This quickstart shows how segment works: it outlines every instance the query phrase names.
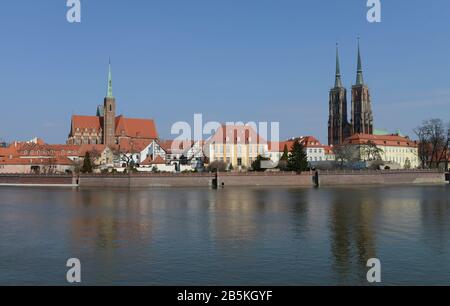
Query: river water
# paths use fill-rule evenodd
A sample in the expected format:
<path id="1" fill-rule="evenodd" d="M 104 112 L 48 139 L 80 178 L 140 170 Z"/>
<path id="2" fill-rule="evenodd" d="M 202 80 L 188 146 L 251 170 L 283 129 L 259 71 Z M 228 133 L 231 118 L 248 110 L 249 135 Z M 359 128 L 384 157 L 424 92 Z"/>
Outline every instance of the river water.
<path id="1" fill-rule="evenodd" d="M 381 259 L 382 285 L 450 285 L 450 186 L 393 186 L 384 187 L 324 188 L 318 189 L 268 188 L 182 189 L 116 189 L 0 188 L 0 285 L 66 285 L 67 259 L 78 258 L 81 262 L 82 284 L 89 285 L 366 285 L 367 260 L 371 258 Z"/>

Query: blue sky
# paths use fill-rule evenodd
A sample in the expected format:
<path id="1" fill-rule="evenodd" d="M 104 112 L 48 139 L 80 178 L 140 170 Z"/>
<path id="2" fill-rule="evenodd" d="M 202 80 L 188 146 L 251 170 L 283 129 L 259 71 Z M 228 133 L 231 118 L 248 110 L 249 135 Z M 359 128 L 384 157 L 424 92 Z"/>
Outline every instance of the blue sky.
<path id="1" fill-rule="evenodd" d="M 282 138 L 313 134 L 326 143 L 328 112 L 328 92 L 334 83 L 335 42 L 339 42 L 343 80 L 348 90 L 356 80 L 356 38 L 360 35 L 365 78 L 371 89 L 376 128 L 399 129 L 408 134 L 424 119 L 435 117 L 450 120 L 450 0 L 382 0 L 382 23 L 372 25 L 366 21 L 366 0 L 325 1 L 279 0 L 174 0 L 170 1 L 136 0 L 82 0 L 82 24 L 69 24 L 66 20 L 66 0 L 3 0 L 0 5 L 0 100 L 1 106 L 0 137 L 9 140 L 41 137 L 50 143 L 64 143 L 69 132 L 71 114 L 93 115 L 105 96 L 108 58 L 113 62 L 114 91 L 118 105 L 118 112 L 131 117 L 155 118 L 161 137 L 170 138 L 170 126 L 178 120 L 192 122 L 194 113 L 203 113 L 205 121 L 280 121 Z"/>

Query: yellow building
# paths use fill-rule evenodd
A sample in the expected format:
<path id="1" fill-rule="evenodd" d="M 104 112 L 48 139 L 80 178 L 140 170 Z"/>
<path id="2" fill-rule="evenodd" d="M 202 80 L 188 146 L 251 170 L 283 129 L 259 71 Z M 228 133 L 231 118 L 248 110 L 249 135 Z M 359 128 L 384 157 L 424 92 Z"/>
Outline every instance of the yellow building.
<path id="1" fill-rule="evenodd" d="M 250 126 L 242 125 L 222 125 L 210 139 L 206 143 L 204 147 L 204 152 L 211 162 L 218 161 L 223 162 L 237 170 L 243 170 L 251 167 L 252 163 L 257 159 L 258 155 L 265 157 L 268 157 L 268 146 L 267 141 L 261 138 L 255 130 L 255 129 Z"/>
<path id="2" fill-rule="evenodd" d="M 346 139 L 345 144 L 356 146 L 356 151 L 357 157 L 362 161 L 369 161 L 374 159 L 374 156 L 369 156 L 370 154 L 369 150 L 370 144 L 376 145 L 376 148 L 381 149 L 380 156 L 383 161 L 387 163 L 396 164 L 400 169 L 409 168 L 413 169 L 418 168 L 420 164 L 418 152 L 418 143 L 409 139 L 408 137 L 404 137 L 397 134 L 387 135 L 356 134 Z"/>

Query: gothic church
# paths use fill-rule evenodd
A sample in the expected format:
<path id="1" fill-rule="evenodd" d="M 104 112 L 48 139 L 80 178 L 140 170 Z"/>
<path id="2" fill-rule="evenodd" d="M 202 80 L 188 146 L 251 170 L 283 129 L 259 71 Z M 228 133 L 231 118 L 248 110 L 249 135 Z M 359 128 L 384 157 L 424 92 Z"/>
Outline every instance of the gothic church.
<path id="1" fill-rule="evenodd" d="M 347 103 L 347 91 L 342 83 L 340 70 L 339 53 L 338 48 L 336 48 L 336 65 L 335 86 L 330 90 L 329 99 L 328 143 L 330 145 L 336 146 L 341 144 L 349 137 L 356 134 L 373 134 L 373 117 L 370 94 L 368 86 L 364 82 L 360 47 L 358 41 L 358 48 L 357 71 L 356 84 L 352 86 L 351 99 L 351 119 L 350 123 L 348 122 Z"/>

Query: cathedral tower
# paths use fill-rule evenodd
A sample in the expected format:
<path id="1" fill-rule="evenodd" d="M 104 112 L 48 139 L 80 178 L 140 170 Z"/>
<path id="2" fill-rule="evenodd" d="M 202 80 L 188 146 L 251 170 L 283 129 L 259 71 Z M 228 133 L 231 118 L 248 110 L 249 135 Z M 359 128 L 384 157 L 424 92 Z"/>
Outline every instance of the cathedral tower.
<path id="1" fill-rule="evenodd" d="M 109 63 L 108 83 L 107 88 L 107 94 L 104 100 L 103 125 L 103 144 L 108 145 L 115 145 L 115 124 L 116 104 L 115 99 L 113 95 L 112 88 L 112 80 L 111 63 Z"/>
<path id="2" fill-rule="evenodd" d="M 329 111 L 328 134 L 328 145 L 337 145 L 342 144 L 344 140 L 350 136 L 351 128 L 348 122 L 347 115 L 347 90 L 343 87 L 341 78 L 340 69 L 339 54 L 338 47 L 336 47 L 336 65 L 335 86 L 330 90 L 329 99 Z"/>
<path id="3" fill-rule="evenodd" d="M 357 75 L 356 84 L 352 88 L 352 134 L 373 134 L 373 116 L 371 104 L 371 99 L 369 90 L 368 86 L 364 82 L 361 55 L 359 43 L 358 39 L 358 54 Z"/>

